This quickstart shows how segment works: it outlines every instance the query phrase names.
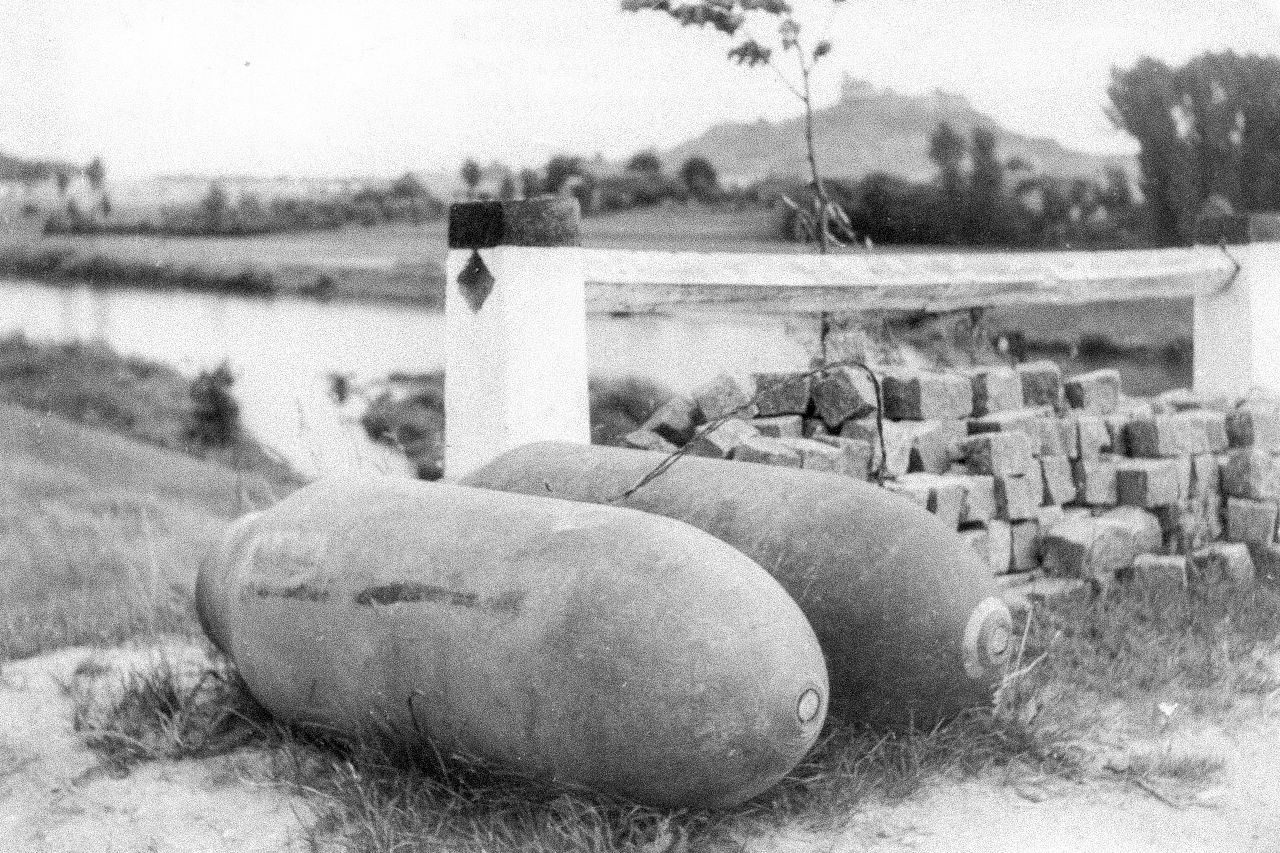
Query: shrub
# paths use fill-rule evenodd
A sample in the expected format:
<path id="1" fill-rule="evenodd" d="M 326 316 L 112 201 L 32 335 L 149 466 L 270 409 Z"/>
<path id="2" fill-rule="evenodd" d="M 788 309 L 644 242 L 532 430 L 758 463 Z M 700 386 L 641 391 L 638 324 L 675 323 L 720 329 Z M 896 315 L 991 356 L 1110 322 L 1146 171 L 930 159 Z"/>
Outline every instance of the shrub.
<path id="1" fill-rule="evenodd" d="M 240 434 L 240 407 L 230 392 L 235 380 L 227 363 L 224 362 L 212 371 L 201 371 L 192 384 L 189 392 L 192 404 L 187 437 L 194 448 L 201 452 L 211 449 L 229 447 L 238 441 Z"/>

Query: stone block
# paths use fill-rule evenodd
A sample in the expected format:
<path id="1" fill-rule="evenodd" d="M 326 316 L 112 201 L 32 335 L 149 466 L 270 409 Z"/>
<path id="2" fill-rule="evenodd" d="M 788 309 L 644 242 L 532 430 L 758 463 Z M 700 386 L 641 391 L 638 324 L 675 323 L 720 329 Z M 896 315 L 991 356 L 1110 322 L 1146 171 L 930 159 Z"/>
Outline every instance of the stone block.
<path id="1" fill-rule="evenodd" d="M 760 438 L 759 432 L 747 422 L 735 418 L 727 421 L 715 429 L 700 431 L 689 444 L 689 452 L 694 455 L 712 458 L 727 459 L 732 457 L 734 450 L 750 438 Z"/>
<path id="2" fill-rule="evenodd" d="M 753 373 L 755 389 L 755 403 L 760 417 L 771 417 L 781 415 L 802 415 L 809 409 L 811 377 L 805 373 L 770 373 Z"/>
<path id="3" fill-rule="evenodd" d="M 1013 526 L 1008 522 L 994 519 L 984 524 L 988 535 L 988 564 L 992 567 L 993 574 L 1000 575 L 1010 572 L 1012 568 L 1013 544 Z"/>
<path id="4" fill-rule="evenodd" d="M 1177 465 L 1170 459 L 1116 459 L 1115 464 L 1118 502 L 1123 505 L 1146 508 L 1177 504 L 1179 495 Z"/>
<path id="5" fill-rule="evenodd" d="M 1057 418 L 1051 419 L 1050 423 L 1057 427 L 1057 435 L 1056 446 L 1061 447 L 1061 455 L 1065 455 L 1070 460 L 1076 460 L 1080 455 L 1078 415 L 1070 413 Z M 1042 451 L 1048 442 L 1042 442 Z"/>
<path id="6" fill-rule="evenodd" d="M 1244 586 L 1252 585 L 1256 579 L 1255 565 L 1249 547 L 1243 543 L 1212 543 L 1196 551 L 1193 560 L 1199 575 L 1214 580 L 1221 579 Z"/>
<path id="7" fill-rule="evenodd" d="M 749 421 L 762 435 L 773 438 L 792 437 L 803 437 L 803 419 L 798 415 L 777 415 L 779 416 L 757 417 Z"/>
<path id="8" fill-rule="evenodd" d="M 1222 413 L 1206 410 L 1195 410 L 1132 420 L 1125 425 L 1125 438 L 1128 454 L 1135 457 L 1148 458 L 1172 457 L 1210 452 L 1220 452 L 1227 449 L 1228 439 L 1225 427 L 1225 417 Z"/>
<path id="9" fill-rule="evenodd" d="M 759 435 L 747 437 L 731 449 L 731 458 L 736 461 L 799 468 L 803 467 L 803 459 L 799 451 L 784 444 L 781 439 Z"/>
<path id="10" fill-rule="evenodd" d="M 1011 523 L 1011 572 L 1028 572 L 1040 567 L 1040 532 L 1038 523 L 1035 519 L 1024 520 Z"/>
<path id="11" fill-rule="evenodd" d="M 1018 475 L 1014 476 L 994 476 L 994 491 L 997 517 L 1003 520 L 1020 521 L 1033 518 L 1040 505 L 1043 488 L 1041 478 L 1037 475 Z"/>
<path id="12" fill-rule="evenodd" d="M 1178 388 L 1160 393 L 1155 399 L 1153 408 L 1160 413 L 1172 413 L 1204 408 L 1204 401 L 1195 393 L 1191 390 L 1186 388 Z"/>
<path id="13" fill-rule="evenodd" d="M 750 398 L 740 384 L 732 377 L 727 374 L 720 374 L 709 382 L 699 387 L 692 393 L 692 397 L 705 421 L 713 421 L 729 415 L 746 419 L 752 417 L 756 414 L 754 406 L 750 405 Z"/>
<path id="14" fill-rule="evenodd" d="M 1032 452 L 1030 439 L 1024 432 L 993 432 L 969 437 L 960 443 L 960 454 L 971 473 L 1004 476 L 1024 475 L 1038 470 Z"/>
<path id="15" fill-rule="evenodd" d="M 861 439 L 845 438 L 837 436 L 818 436 L 813 439 L 840 449 L 843 458 L 837 467 L 836 472 L 862 480 L 867 480 L 873 464 L 873 448 L 871 443 Z"/>
<path id="16" fill-rule="evenodd" d="M 1188 578 L 1188 562 L 1186 557 L 1181 555 L 1167 555 L 1146 553 L 1137 555 L 1132 562 L 1131 575 L 1133 581 L 1143 584 L 1182 583 Z"/>
<path id="17" fill-rule="evenodd" d="M 909 470 L 940 474 L 947 472 L 955 458 L 959 456 L 960 443 L 966 436 L 964 421 L 957 420 L 929 420 L 925 421 L 906 421 L 896 422 L 896 429 L 910 435 L 911 447 Z"/>
<path id="18" fill-rule="evenodd" d="M 989 564 L 991 536 L 984 526 L 959 530 L 959 536 L 984 562 Z"/>
<path id="19" fill-rule="evenodd" d="M 1076 498 L 1076 490 L 1070 460 L 1063 456 L 1045 456 L 1040 458 L 1043 487 L 1043 504 L 1061 505 L 1074 502 Z"/>
<path id="20" fill-rule="evenodd" d="M 1131 418 L 1128 413 L 1119 413 L 1106 416 L 1103 419 L 1108 435 L 1108 441 L 1112 454 L 1119 456 L 1127 456 L 1132 455 L 1127 444 L 1125 426 Z"/>
<path id="21" fill-rule="evenodd" d="M 622 442 L 624 446 L 635 449 L 657 451 L 667 453 L 674 453 L 678 447 L 654 432 L 646 429 L 638 429 L 624 436 Z"/>
<path id="22" fill-rule="evenodd" d="M 1042 534 L 1040 544 L 1041 558 L 1045 571 L 1056 576 L 1085 578 L 1107 583 L 1120 571 L 1128 569 L 1138 554 L 1158 548 L 1160 544 L 1159 524 L 1154 518 L 1138 520 L 1130 517 L 1113 518 L 1072 515 Z"/>
<path id="23" fill-rule="evenodd" d="M 1268 545 L 1249 545 L 1248 549 L 1258 578 L 1272 582 L 1280 581 L 1280 544 L 1270 544 Z"/>
<path id="24" fill-rule="evenodd" d="M 833 435 L 830 429 L 819 418 L 813 417 L 806 417 L 802 419 L 801 432 L 801 437 L 812 438 L 816 438 Z"/>
<path id="25" fill-rule="evenodd" d="M 1200 497 L 1212 494 L 1217 495 L 1221 490 L 1221 475 L 1218 454 L 1206 453 L 1193 456 L 1191 460 L 1192 466 L 1192 482 L 1190 492 L 1191 497 Z"/>
<path id="26" fill-rule="evenodd" d="M 1100 457 L 1095 459 L 1082 459 L 1072 464 L 1077 493 L 1077 499 L 1086 505 L 1098 507 L 1111 507 L 1118 503 L 1116 463 L 1109 457 Z"/>
<path id="27" fill-rule="evenodd" d="M 962 486 L 964 498 L 961 515 L 961 524 L 987 523 L 995 517 L 997 509 L 995 494 L 995 477 L 988 475 L 977 475 L 964 474 L 960 475 L 950 475 Z"/>
<path id="28" fill-rule="evenodd" d="M 815 410 L 824 423 L 834 430 L 847 420 L 867 417 L 877 409 L 875 387 L 863 369 L 846 366 L 832 368 L 814 379 L 811 392 Z"/>
<path id="29" fill-rule="evenodd" d="M 1177 503 L 1158 506 L 1150 508 L 1150 512 L 1155 516 L 1159 524 L 1162 536 L 1162 542 L 1172 541 L 1180 529 L 1183 519 L 1183 504 Z"/>
<path id="30" fill-rule="evenodd" d="M 1121 381 L 1119 371 L 1112 369 L 1102 369 L 1082 374 L 1066 379 L 1063 386 L 1067 402 L 1073 408 L 1103 415 L 1114 413 L 1120 400 Z"/>
<path id="31" fill-rule="evenodd" d="M 1278 515 L 1280 509 L 1275 502 L 1232 497 L 1228 499 L 1226 511 L 1226 537 L 1228 541 L 1261 545 L 1275 543 Z"/>
<path id="32" fill-rule="evenodd" d="M 645 421 L 641 428 L 654 433 L 674 445 L 682 446 L 692 438 L 696 429 L 705 422 L 697 405 L 692 399 L 676 397 L 664 403 Z"/>
<path id="33" fill-rule="evenodd" d="M 914 430 L 910 424 L 884 420 L 883 424 L 884 432 L 884 474 L 889 477 L 899 477 L 909 472 L 914 439 Z M 876 418 L 873 416 L 847 421 L 841 426 L 840 437 L 868 442 L 872 446 L 871 470 L 876 471 L 881 464 L 882 456 L 880 439 L 877 428 Z"/>
<path id="34" fill-rule="evenodd" d="M 1044 360 L 1018 365 L 1017 370 L 1022 386 L 1024 404 L 1030 406 L 1050 406 L 1056 410 L 1062 408 L 1062 372 L 1059 365 L 1052 361 Z"/>
<path id="35" fill-rule="evenodd" d="M 1180 456 L 1169 460 L 1174 466 L 1177 478 L 1178 488 L 1178 502 L 1185 502 L 1191 498 L 1194 485 L 1194 467 L 1193 456 Z"/>
<path id="36" fill-rule="evenodd" d="M 842 449 L 832 444 L 814 439 L 783 437 L 775 440 L 800 455 L 801 467 L 807 469 L 848 475 L 855 472 L 847 469 L 849 460 Z"/>
<path id="37" fill-rule="evenodd" d="M 998 412 L 983 417 L 969 419 L 967 423 L 970 436 L 994 432 L 1022 432 L 1028 436 L 1032 453 L 1039 456 L 1044 452 L 1045 437 L 1049 436 L 1051 443 L 1050 449 L 1061 455 L 1064 451 L 1058 446 L 1060 439 L 1051 411 L 1043 407 Z M 1051 429 L 1053 434 L 1049 435 Z"/>
<path id="38" fill-rule="evenodd" d="M 1259 500 L 1280 501 L 1280 458 L 1266 451 L 1255 449 L 1230 450 L 1226 464 L 1220 470 L 1222 490 L 1229 496 Z"/>
<path id="39" fill-rule="evenodd" d="M 1207 409 L 1198 409 L 1179 413 L 1199 425 L 1207 445 L 1205 452 L 1217 453 L 1224 452 L 1229 449 L 1229 439 L 1226 429 L 1226 416 L 1223 412 Z"/>
<path id="40" fill-rule="evenodd" d="M 1226 418 L 1226 426 L 1231 448 L 1253 448 L 1269 451 L 1280 451 L 1280 398 L 1267 395 L 1255 394 L 1237 408 L 1228 412 Z"/>
<path id="41" fill-rule="evenodd" d="M 886 483 L 886 488 L 899 493 L 908 493 L 912 498 L 938 517 L 942 523 L 952 529 L 958 528 L 963 506 L 963 486 L 951 477 L 922 473 L 912 473 Z"/>
<path id="42" fill-rule="evenodd" d="M 1104 523 L 1120 529 L 1133 538 L 1137 549 L 1135 553 L 1160 551 L 1163 543 L 1163 536 L 1159 521 L 1151 512 L 1136 507 L 1124 506 L 1105 511 L 1097 517 Z"/>
<path id="43" fill-rule="evenodd" d="M 1017 409 L 1023 406 L 1022 382 L 1016 371 L 1011 368 L 1003 366 L 986 366 L 972 368 L 967 371 L 970 381 L 973 400 L 973 413 L 977 416 L 984 416 L 997 412 Z"/>
<path id="44" fill-rule="evenodd" d="M 1075 418 L 1078 458 L 1088 460 L 1097 459 L 1103 452 L 1109 452 L 1111 445 L 1111 434 L 1107 427 L 1107 423 L 1103 418 L 1089 415 L 1080 415 Z"/>
<path id="45" fill-rule="evenodd" d="M 971 414 L 973 405 L 971 384 L 966 377 L 956 374 L 921 370 L 886 373 L 881 379 L 886 416 L 896 420 L 964 419 Z"/>

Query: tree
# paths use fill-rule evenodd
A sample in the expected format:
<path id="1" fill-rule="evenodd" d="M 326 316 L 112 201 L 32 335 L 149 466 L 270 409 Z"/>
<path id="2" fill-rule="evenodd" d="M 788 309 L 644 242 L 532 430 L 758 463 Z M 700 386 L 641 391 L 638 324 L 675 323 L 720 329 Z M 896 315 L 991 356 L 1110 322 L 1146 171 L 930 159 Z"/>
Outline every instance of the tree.
<path id="1" fill-rule="evenodd" d="M 1166 244 L 1185 242 L 1192 236 L 1203 202 L 1214 193 L 1227 200 L 1235 209 L 1245 211 L 1280 209 L 1280 58 L 1224 52 L 1199 55 L 1178 69 L 1146 56 L 1127 69 L 1113 68 L 1109 91 L 1112 121 L 1138 140 L 1143 195 L 1147 200 L 1157 241 Z"/>
<path id="2" fill-rule="evenodd" d="M 660 175 L 663 170 L 663 164 L 658 154 L 651 148 L 634 154 L 627 163 L 626 168 L 629 171 L 647 175 Z"/>
<path id="3" fill-rule="evenodd" d="M 476 196 L 476 191 L 482 179 L 482 171 L 480 165 L 473 159 L 468 158 L 463 163 L 460 169 L 460 176 L 467 190 L 467 199 L 474 200 Z"/>
<path id="4" fill-rule="evenodd" d="M 1007 239 L 1005 181 L 1005 165 L 998 156 L 996 135 L 987 127 L 976 127 L 972 130 L 970 144 L 971 162 L 967 208 L 966 227 L 968 242 L 977 245 L 991 245 L 1003 243 Z"/>
<path id="5" fill-rule="evenodd" d="M 544 186 L 545 191 L 554 194 L 559 192 L 571 178 L 584 176 L 584 166 L 580 157 L 564 155 L 555 155 L 548 161 Z"/>
<path id="6" fill-rule="evenodd" d="M 416 198 L 428 195 L 427 189 L 413 172 L 407 172 L 392 182 L 390 189 L 391 195 L 400 198 Z"/>
<path id="7" fill-rule="evenodd" d="M 701 201 L 712 199 L 719 195 L 720 191 L 718 174 L 715 168 L 708 159 L 697 155 L 693 155 L 686 159 L 681 168 L 680 175 L 691 195 Z"/>
<path id="8" fill-rule="evenodd" d="M 939 180 L 942 192 L 943 215 L 946 221 L 945 242 L 959 243 L 964 233 L 963 223 L 967 213 L 965 200 L 967 180 L 964 171 L 964 161 L 968 153 L 967 141 L 948 123 L 943 121 L 938 124 L 930 140 L 929 157 L 939 169 Z"/>
<path id="9" fill-rule="evenodd" d="M 804 211 L 804 216 L 810 219 L 821 252 L 825 253 L 835 237 L 833 230 L 845 237 L 853 236 L 844 212 L 831 200 L 822 176 L 814 139 L 812 78 L 817 66 L 834 48 L 827 35 L 837 13 L 846 0 L 822 0 L 829 9 L 825 24 L 815 37 L 809 38 L 808 26 L 786 0 L 621 0 L 621 9 L 633 12 L 650 11 L 666 14 L 683 26 L 709 27 L 737 41 L 726 53 L 730 60 L 749 67 L 766 66 L 772 69 L 780 81 L 802 104 L 804 112 L 804 141 L 814 197 L 811 211 Z M 756 36 L 755 26 L 767 23 L 777 34 L 766 43 Z M 789 58 L 794 71 L 789 75 L 777 62 Z M 799 215 L 802 211 L 793 201 L 786 199 Z"/>
<path id="10" fill-rule="evenodd" d="M 499 200 L 506 201 L 514 200 L 517 196 L 518 191 L 515 178 L 510 172 L 506 172 L 503 177 L 498 194 Z"/>
<path id="11" fill-rule="evenodd" d="M 527 199 L 536 197 L 543 192 L 543 186 L 541 178 L 536 170 L 525 168 L 520 171 L 519 178 L 521 196 Z"/>
<path id="12" fill-rule="evenodd" d="M 204 230 L 210 233 L 220 233 L 224 230 L 231 207 L 229 194 L 222 184 L 216 181 L 211 182 L 206 193 L 201 202 L 204 221 Z"/>
<path id="13" fill-rule="evenodd" d="M 100 191 L 105 183 L 106 171 L 101 157 L 94 157 L 84 170 L 84 174 L 92 189 L 96 192 Z"/>

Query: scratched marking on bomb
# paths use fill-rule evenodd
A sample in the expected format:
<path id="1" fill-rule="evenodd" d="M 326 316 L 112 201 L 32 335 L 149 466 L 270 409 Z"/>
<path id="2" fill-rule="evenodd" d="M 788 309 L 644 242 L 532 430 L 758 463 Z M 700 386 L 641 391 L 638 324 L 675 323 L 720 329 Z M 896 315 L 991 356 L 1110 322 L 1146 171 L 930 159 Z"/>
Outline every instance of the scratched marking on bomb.
<path id="1" fill-rule="evenodd" d="M 248 562 L 261 576 L 246 583 L 241 589 L 241 600 L 253 596 L 261 598 L 279 598 L 298 601 L 323 602 L 330 599 L 332 580 L 322 577 L 323 556 L 328 545 L 328 534 L 306 531 L 284 530 L 272 532 L 262 539 L 252 542 L 247 556 Z M 287 571 L 284 577 L 278 576 Z"/>
<path id="2" fill-rule="evenodd" d="M 299 580 L 274 583 L 267 581 L 256 581 L 245 584 L 242 590 L 243 597 L 254 596 L 261 598 L 280 598 L 303 601 L 316 602 L 328 601 L 331 593 L 327 585 L 315 584 L 312 578 L 304 578 Z"/>
<path id="3" fill-rule="evenodd" d="M 389 605 L 400 603 L 442 603 L 467 608 L 514 615 L 519 613 L 524 599 L 524 593 L 511 591 L 485 599 L 474 592 L 455 590 L 436 585 L 410 581 L 403 581 L 369 587 L 356 594 L 355 603 L 362 606 Z"/>

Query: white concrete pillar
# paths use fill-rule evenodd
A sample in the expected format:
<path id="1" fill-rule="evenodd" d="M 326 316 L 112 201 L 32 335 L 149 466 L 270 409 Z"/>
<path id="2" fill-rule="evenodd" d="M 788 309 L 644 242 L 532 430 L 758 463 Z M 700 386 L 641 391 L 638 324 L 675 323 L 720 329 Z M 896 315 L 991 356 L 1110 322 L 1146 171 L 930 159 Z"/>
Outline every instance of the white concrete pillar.
<path id="1" fill-rule="evenodd" d="M 454 204 L 450 212 L 450 249 L 447 264 L 445 398 L 446 422 L 445 477 L 459 479 L 511 448 L 536 441 L 551 440 L 590 443 L 587 382 L 585 281 L 579 239 L 579 212 L 576 200 L 544 198 L 524 201 Z"/>
<path id="2" fill-rule="evenodd" d="M 1280 393 L 1280 242 L 1269 241 L 1247 242 L 1249 233 L 1258 229 L 1247 228 L 1236 238 L 1247 241 L 1226 248 L 1242 267 L 1234 280 L 1220 291 L 1196 295 L 1194 311 L 1194 391 L 1206 397 L 1240 397 L 1255 388 Z"/>

